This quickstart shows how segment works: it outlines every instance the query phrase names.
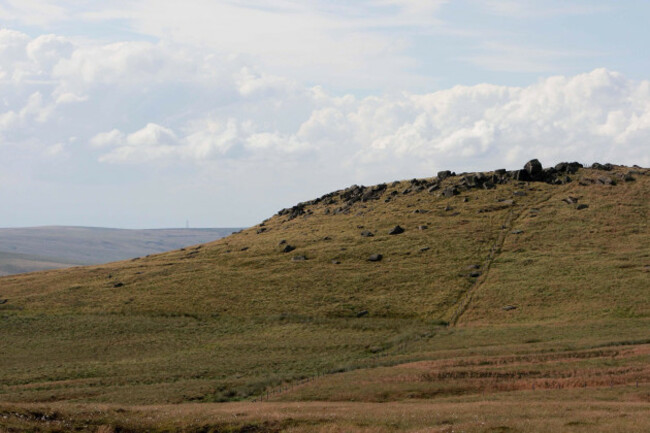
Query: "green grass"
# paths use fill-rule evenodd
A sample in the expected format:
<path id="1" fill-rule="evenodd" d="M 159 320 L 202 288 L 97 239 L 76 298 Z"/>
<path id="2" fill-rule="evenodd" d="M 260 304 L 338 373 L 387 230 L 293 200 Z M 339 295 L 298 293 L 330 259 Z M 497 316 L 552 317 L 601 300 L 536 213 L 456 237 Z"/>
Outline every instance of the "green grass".
<path id="1" fill-rule="evenodd" d="M 38 402 L 44 405 L 105 404 L 132 405 L 250 400 L 264 392 L 322 373 L 343 372 L 322 377 L 323 388 L 313 387 L 276 397 L 287 401 L 314 400 L 336 401 L 342 393 L 357 401 L 398 401 L 418 398 L 474 398 L 485 382 L 440 383 L 434 391 L 427 382 L 405 378 L 397 387 L 381 382 L 403 374 L 404 363 L 505 360 L 502 367 L 471 368 L 472 374 L 500 371 L 516 374 L 535 369 L 558 381 L 570 372 L 600 387 L 599 377 L 621 370 L 626 381 L 648 382 L 648 372 L 637 368 L 648 360 L 645 352 L 610 361 L 607 356 L 570 361 L 572 353 L 609 348 L 622 354 L 627 346 L 645 350 L 650 326 L 650 231 L 648 227 L 650 176 L 638 174 L 637 180 L 612 186 L 590 185 L 505 184 L 493 190 L 471 190 L 449 199 L 425 192 L 401 194 L 409 182 L 390 187 L 380 200 L 354 204 L 348 214 L 331 214 L 342 203 L 310 205 L 310 213 L 291 220 L 276 215 L 261 225 L 209 244 L 113 264 L 0 278 L 0 317 L 0 401 L 17 405 Z M 509 356 L 533 356 L 536 367 L 509 366 Z M 590 207 L 579 211 L 560 200 L 575 195 Z M 559 353 L 564 361 L 544 366 L 539 355 Z M 370 387 L 341 391 L 359 378 L 373 383 Z M 491 387 L 494 397 L 524 389 Z M 480 263 L 482 275 L 472 279 L 467 266 Z M 514 190 L 527 192 L 505 207 L 499 199 L 512 199 Z M 603 175 L 586 169 L 575 175 L 576 179 Z M 397 223 L 407 231 L 394 237 L 387 233 Z M 281 239 L 297 248 L 290 253 L 282 253 Z M 366 260 L 374 252 L 385 256 L 378 264 Z M 389 204 L 382 200 L 393 191 L 399 192 Z M 371 230 L 375 237 L 360 237 L 361 230 Z M 309 260 L 294 262 L 291 257 L 304 254 Z M 280 429 L 303 429 L 283 424 Z M 452 371 L 466 371 L 458 365 Z"/>

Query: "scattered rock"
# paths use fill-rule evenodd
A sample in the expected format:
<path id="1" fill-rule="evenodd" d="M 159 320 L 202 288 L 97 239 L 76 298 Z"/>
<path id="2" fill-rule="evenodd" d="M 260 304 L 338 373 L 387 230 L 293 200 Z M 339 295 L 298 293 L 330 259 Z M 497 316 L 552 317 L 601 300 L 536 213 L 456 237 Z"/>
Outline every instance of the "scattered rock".
<path id="1" fill-rule="evenodd" d="M 604 164 L 601 164 L 596 162 L 592 164 L 591 168 L 594 169 L 606 171 L 610 171 L 614 168 L 612 164 L 608 163 Z"/>
<path id="2" fill-rule="evenodd" d="M 341 263 L 340 261 L 336 260 L 332 260 L 331 263 L 337 265 Z"/>
<path id="3" fill-rule="evenodd" d="M 623 175 L 622 178 L 625 182 L 629 182 L 637 180 L 633 177 L 633 175 L 629 173 L 627 173 Z"/>
<path id="4" fill-rule="evenodd" d="M 453 209 L 448 203 L 444 209 L 445 211 L 449 211 L 453 210 Z"/>
<path id="5" fill-rule="evenodd" d="M 257 234 L 261 234 L 267 231 L 267 228 L 266 227 L 262 227 L 256 231 Z"/>
<path id="6" fill-rule="evenodd" d="M 585 209 L 589 207 L 587 204 L 578 204 L 576 208 L 577 210 L 581 210 Z"/>
<path id="7" fill-rule="evenodd" d="M 578 202 L 579 198 L 578 197 L 574 197 L 570 196 L 568 197 L 563 199 L 562 201 L 568 204 L 575 204 Z"/>
<path id="8" fill-rule="evenodd" d="M 356 314 L 356 317 L 359 318 L 363 317 L 368 315 L 370 313 L 366 310 L 363 310 Z"/>
<path id="9" fill-rule="evenodd" d="M 299 261 L 306 261 L 307 259 L 308 258 L 304 255 L 297 255 L 292 258 L 292 261 L 296 262 Z"/>
<path id="10" fill-rule="evenodd" d="M 424 252 L 430 250 L 430 248 L 431 247 L 428 246 L 420 248 L 420 252 Z"/>
<path id="11" fill-rule="evenodd" d="M 555 166 L 555 170 L 558 172 L 573 174 L 577 172 L 579 168 L 583 168 L 583 165 L 577 162 L 561 162 Z"/>
<path id="12" fill-rule="evenodd" d="M 286 244 L 286 239 L 285 241 L 284 239 L 280 241 L 278 245 L 280 246 Z"/>
<path id="13" fill-rule="evenodd" d="M 527 195 L 525 191 L 514 191 L 513 194 L 515 196 L 525 196 Z"/>
<path id="14" fill-rule="evenodd" d="M 438 183 L 434 183 L 428 188 L 428 192 L 431 193 L 432 193 L 438 190 L 440 187 Z"/>
<path id="15" fill-rule="evenodd" d="M 0 299 L 0 305 L 6 304 L 8 301 L 8 299 Z"/>
<path id="16" fill-rule="evenodd" d="M 605 176 L 601 177 L 599 177 L 598 180 L 599 183 L 605 185 L 615 185 L 616 183 L 612 178 Z"/>
<path id="17" fill-rule="evenodd" d="M 384 257 L 380 254 L 373 254 L 369 256 L 368 261 L 373 262 L 378 262 L 382 260 L 383 258 Z"/>
<path id="18" fill-rule="evenodd" d="M 361 236 L 364 237 L 373 237 L 374 235 L 373 233 L 367 230 L 365 230 L 361 232 Z"/>
<path id="19" fill-rule="evenodd" d="M 398 225 L 395 226 L 395 227 L 391 229 L 388 233 L 390 235 L 395 235 L 404 233 L 405 230 L 401 227 Z"/>
<path id="20" fill-rule="evenodd" d="M 333 239 L 329 236 L 325 236 L 323 239 L 323 241 L 329 241 Z"/>
<path id="21" fill-rule="evenodd" d="M 123 286 L 125 285 L 121 282 L 117 282 L 113 284 L 114 289 L 115 288 L 118 288 Z"/>
<path id="22" fill-rule="evenodd" d="M 424 230 L 428 229 L 428 226 L 426 225 L 419 225 L 418 228 L 418 230 Z"/>
<path id="23" fill-rule="evenodd" d="M 459 189 L 455 186 L 449 186 L 442 191 L 441 194 L 442 197 L 449 198 L 459 194 Z"/>
<path id="24" fill-rule="evenodd" d="M 507 311 L 509 311 L 517 309 L 517 307 L 515 306 L 509 305 L 505 305 L 507 306 L 502 307 L 502 310 Z"/>
<path id="25" fill-rule="evenodd" d="M 469 272 L 469 277 L 474 278 L 478 278 L 481 274 L 481 272 L 475 271 L 470 273 Z"/>
<path id="26" fill-rule="evenodd" d="M 464 197 L 462 201 L 464 203 L 465 203 L 469 202 L 469 198 L 468 197 Z"/>
<path id="27" fill-rule="evenodd" d="M 474 264 L 467 266 L 467 268 L 465 269 L 471 270 L 476 269 L 480 269 L 481 266 L 478 264 Z"/>
<path id="28" fill-rule="evenodd" d="M 297 247 L 287 244 L 286 245 L 281 252 L 286 253 L 288 253 L 294 251 L 296 248 Z"/>
<path id="29" fill-rule="evenodd" d="M 524 231 L 519 229 L 515 229 L 517 230 L 514 230 L 510 233 L 516 235 L 524 233 Z"/>
<path id="30" fill-rule="evenodd" d="M 250 248 L 248 247 L 244 247 L 239 250 L 241 251 L 246 251 Z"/>
<path id="31" fill-rule="evenodd" d="M 447 178 L 454 176 L 456 174 L 452 174 L 452 172 L 448 170 L 444 170 L 446 171 L 441 171 L 437 173 L 437 177 L 439 181 L 442 181 Z"/>

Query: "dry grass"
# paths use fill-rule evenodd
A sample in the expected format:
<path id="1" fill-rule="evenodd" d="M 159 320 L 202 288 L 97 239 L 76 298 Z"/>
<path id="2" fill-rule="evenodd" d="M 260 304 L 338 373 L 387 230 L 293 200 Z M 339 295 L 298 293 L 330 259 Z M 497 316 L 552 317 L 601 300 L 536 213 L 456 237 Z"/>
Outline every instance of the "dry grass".
<path id="1" fill-rule="evenodd" d="M 648 227 L 650 176 L 638 175 L 636 181 L 611 186 L 570 184 L 561 186 L 510 183 L 491 190 L 471 190 L 449 199 L 424 191 L 402 195 L 408 181 L 389 187 L 385 195 L 398 192 L 390 203 L 375 201 L 354 204 L 348 214 L 331 215 L 336 205 L 317 204 L 307 208 L 312 212 L 294 219 L 275 216 L 261 225 L 210 244 L 107 265 L 0 278 L 0 321 L 0 401 L 18 406 L 39 401 L 43 407 L 67 412 L 73 421 L 89 418 L 94 429 L 106 424 L 116 428 L 120 414 L 95 416 L 84 411 L 103 403 L 130 405 L 201 402 L 205 405 L 135 409 L 126 405 L 136 431 L 146 431 L 147 410 L 163 414 L 178 409 L 209 413 L 230 425 L 229 408 L 247 408 L 249 404 L 214 406 L 207 402 L 244 400 L 321 373 L 342 372 L 272 397 L 277 400 L 357 400 L 359 405 L 278 402 L 260 406 L 270 410 L 250 419 L 258 430 L 367 431 L 444 431 L 451 426 L 422 420 L 426 410 L 458 404 L 460 431 L 608 431 L 606 426 L 621 425 L 621 431 L 642 431 L 648 420 L 638 415 L 648 389 L 635 391 L 636 380 L 648 382 L 650 231 Z M 557 430 L 535 428 L 535 423 L 564 404 L 599 421 L 573 425 L 570 415 L 549 421 Z M 571 402 L 571 398 L 606 396 L 602 406 Z M 582 211 L 560 200 L 571 194 L 590 206 Z M 485 415 L 489 428 L 470 423 L 472 409 Z M 626 415 L 611 425 L 599 414 L 609 411 Z M 324 419 L 298 416 L 298 408 L 312 408 Z M 519 417 L 494 407 L 501 403 L 522 409 Z M 582 170 L 576 179 L 617 174 Z M 414 419 L 405 424 L 390 417 L 402 410 Z M 481 264 L 479 278 L 469 277 L 468 265 Z M 391 237 L 388 230 L 399 223 L 407 232 Z M 297 248 L 292 253 L 281 253 L 281 239 Z M 366 260 L 371 253 L 382 253 L 384 260 L 375 264 Z M 322 412 L 351 411 L 331 421 Z M 280 422 L 269 414 L 276 410 L 288 411 Z M 306 255 L 307 261 L 291 261 L 294 254 Z M 371 230 L 375 237 L 360 237 L 361 230 Z M 558 396 L 563 402 L 547 401 L 544 396 Z M 498 425 L 496 413 L 510 422 Z M 402 402 L 423 398 L 436 402 Z M 628 404 L 615 401 L 624 395 Z M 369 404 L 391 401 L 391 405 Z"/>
<path id="2" fill-rule="evenodd" d="M 650 415 L 648 399 L 650 388 L 646 385 L 639 388 L 628 387 L 582 390 L 551 390 L 516 392 L 500 395 L 496 399 L 488 395 L 469 400 L 415 401 L 386 403 L 348 402 L 282 402 L 260 403 L 192 404 L 130 407 L 126 408 L 112 405 L 81 405 L 57 404 L 46 407 L 26 404 L 10 406 L 0 405 L 6 431 L 28 430 L 47 432 L 74 430 L 84 432 L 223 432 L 396 432 L 466 432 L 470 433 L 507 432 L 583 432 L 598 433 L 611 432 L 646 433 L 650 427 Z"/>

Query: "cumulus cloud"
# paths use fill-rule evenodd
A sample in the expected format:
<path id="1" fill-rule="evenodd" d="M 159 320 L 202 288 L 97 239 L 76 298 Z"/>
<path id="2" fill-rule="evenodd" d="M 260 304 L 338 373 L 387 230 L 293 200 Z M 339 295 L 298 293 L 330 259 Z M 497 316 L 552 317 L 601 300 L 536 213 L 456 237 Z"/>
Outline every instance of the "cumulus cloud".
<path id="1" fill-rule="evenodd" d="M 25 177 L 25 166 L 39 175 L 49 169 L 52 179 L 85 175 L 84 181 L 117 172 L 140 177 L 164 167 L 166 177 L 175 178 L 180 188 L 208 191 L 225 184 L 262 196 L 252 200 L 266 200 L 270 209 L 354 183 L 368 184 L 394 179 L 429 175 L 446 168 L 460 171 L 518 167 L 535 156 L 548 165 L 562 160 L 595 161 L 650 165 L 650 81 L 632 79 L 604 68 L 573 76 L 552 76 L 523 87 L 486 84 L 458 86 L 436 92 L 373 94 L 363 97 L 329 90 L 322 86 L 306 86 L 243 59 L 191 47 L 147 42 L 98 43 L 73 41 L 56 35 L 31 37 L 19 32 L 0 31 L 0 156 L 7 167 L 19 159 L 23 168 L 14 171 Z M 52 172 L 52 160 L 67 164 L 67 170 Z"/>
<path id="2" fill-rule="evenodd" d="M 127 136 L 116 131 L 98 135 L 93 141 L 101 144 L 118 135 L 124 141 L 101 160 L 112 162 L 125 162 L 133 158 L 139 161 L 166 158 L 180 158 L 199 161 L 224 158 L 252 159 L 281 154 L 283 159 L 304 158 L 305 152 L 316 155 L 318 160 L 350 170 L 360 170 L 378 177 L 381 172 L 409 177 L 411 169 L 419 170 L 450 167 L 494 168 L 498 166 L 515 167 L 533 157 L 539 157 L 550 163 L 568 159 L 584 161 L 607 160 L 623 163 L 650 164 L 650 82 L 629 80 L 620 74 L 602 69 L 571 77 L 555 76 L 526 87 L 513 87 L 489 85 L 463 86 L 427 94 L 404 94 L 397 96 L 374 96 L 360 99 L 329 97 L 320 89 L 313 89 L 310 112 L 291 130 L 280 131 L 264 119 L 208 118 L 193 121 L 184 127 L 185 135 L 179 138 L 169 130 L 149 125 L 142 130 Z"/>

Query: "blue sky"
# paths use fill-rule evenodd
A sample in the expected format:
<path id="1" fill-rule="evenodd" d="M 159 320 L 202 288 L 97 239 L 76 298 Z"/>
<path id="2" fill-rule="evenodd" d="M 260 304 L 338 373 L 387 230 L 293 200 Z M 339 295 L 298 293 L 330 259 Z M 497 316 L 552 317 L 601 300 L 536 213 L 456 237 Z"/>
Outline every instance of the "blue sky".
<path id="1" fill-rule="evenodd" d="M 353 184 L 371 184 L 395 179 L 430 176 L 440 169 L 463 171 L 518 167 L 535 156 L 548 165 L 564 160 L 650 165 L 650 57 L 648 53 L 650 3 L 637 1 L 593 1 L 431 0 L 325 1 L 111 0 L 1 0 L 0 5 L 0 189 L 0 226 L 73 225 L 147 228 L 183 226 L 187 218 L 193 227 L 253 225 L 281 208 Z"/>

